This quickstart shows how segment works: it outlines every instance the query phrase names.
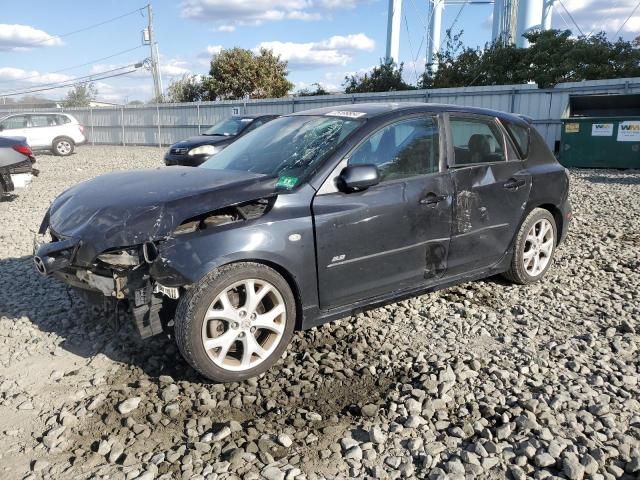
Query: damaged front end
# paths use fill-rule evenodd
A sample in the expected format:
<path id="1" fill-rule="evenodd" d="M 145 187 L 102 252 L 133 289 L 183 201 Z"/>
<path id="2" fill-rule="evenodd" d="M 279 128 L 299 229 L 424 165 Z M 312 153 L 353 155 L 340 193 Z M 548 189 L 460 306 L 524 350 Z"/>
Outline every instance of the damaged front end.
<path id="1" fill-rule="evenodd" d="M 115 313 L 117 323 L 121 312 L 130 311 L 140 335 L 144 338 L 162 333 L 173 317 L 180 294 L 179 287 L 166 287 L 153 280 L 149 272 L 151 266 L 158 257 L 157 242 L 148 241 L 140 245 L 127 248 L 107 251 L 97 256 L 91 266 L 79 266 L 74 262 L 83 246 L 81 240 L 58 235 L 48 227 L 37 235 L 34 247 L 34 264 L 41 275 L 50 275 L 77 289 L 86 301 L 98 305 L 105 305 Z"/>
<path id="2" fill-rule="evenodd" d="M 46 215 L 34 242 L 34 262 L 37 269 L 43 276 L 51 276 L 77 289 L 85 300 L 95 305 L 106 305 L 115 315 L 117 325 L 122 312 L 131 313 L 142 339 L 162 333 L 172 322 L 182 290 L 191 282 L 174 270 L 171 259 L 162 256 L 163 245 L 168 242 L 186 241 L 194 235 L 208 235 L 220 228 L 233 228 L 234 224 L 257 219 L 266 213 L 273 206 L 276 196 L 269 196 L 246 202 L 241 202 L 176 222 L 169 230 L 160 235 L 157 230 L 147 234 L 147 240 L 132 246 L 104 248 L 104 236 L 95 234 L 101 229 L 94 227 L 89 235 L 86 230 L 73 236 L 59 234 L 50 223 L 50 212 Z M 158 218 L 167 218 L 167 208 L 149 209 Z M 170 286 L 159 283 L 158 278 L 170 279 Z M 130 238 L 142 238 L 142 232 Z M 120 238 L 122 234 L 118 232 L 115 237 Z"/>

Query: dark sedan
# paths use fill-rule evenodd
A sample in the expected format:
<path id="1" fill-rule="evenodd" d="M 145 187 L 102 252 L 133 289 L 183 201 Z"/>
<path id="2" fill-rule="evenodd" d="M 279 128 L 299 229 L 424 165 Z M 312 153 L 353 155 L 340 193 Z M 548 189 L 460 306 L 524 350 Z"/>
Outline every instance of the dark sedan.
<path id="1" fill-rule="evenodd" d="M 36 160 L 31 149 L 27 143 L 25 137 L 0 137 L 0 196 L 13 192 L 15 188 L 25 188 L 31 181 L 33 176 L 38 174 L 38 170 L 32 167 Z"/>
<path id="2" fill-rule="evenodd" d="M 39 232 L 49 238 L 37 247 L 34 259 L 39 270 L 103 300 L 127 303 L 143 337 L 170 330 L 184 358 L 203 375 L 216 381 L 237 381 L 262 373 L 280 358 L 296 329 L 305 329 L 367 309 L 452 285 L 499 274 L 521 285 L 541 280 L 551 266 L 554 252 L 566 235 L 571 216 L 568 175 L 530 122 L 516 115 L 480 109 L 424 104 L 356 104 L 308 111 L 281 117 L 246 135 L 196 169 L 182 167 L 107 174 L 67 190 L 52 203 Z"/>
<path id="3" fill-rule="evenodd" d="M 209 157 L 218 153 L 234 141 L 258 127 L 274 119 L 278 115 L 247 115 L 229 118 L 213 126 L 200 135 L 183 140 L 172 145 L 164 156 L 165 165 L 170 166 L 180 165 L 185 166 L 198 166 L 205 162 Z"/>

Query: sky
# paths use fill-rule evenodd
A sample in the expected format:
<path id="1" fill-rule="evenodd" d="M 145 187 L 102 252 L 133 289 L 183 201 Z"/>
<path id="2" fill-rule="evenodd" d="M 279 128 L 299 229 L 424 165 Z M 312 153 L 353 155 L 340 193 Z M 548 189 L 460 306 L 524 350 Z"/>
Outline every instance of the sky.
<path id="1" fill-rule="evenodd" d="M 288 62 L 289 78 L 295 85 L 294 90 L 309 88 L 316 82 L 331 91 L 341 91 L 345 76 L 370 70 L 385 54 L 388 0 L 153 0 L 154 24 L 160 55 L 160 63 L 164 86 L 186 74 L 206 74 L 211 57 L 224 48 L 241 47 L 257 51 L 261 46 L 270 48 Z M 149 56 L 149 47 L 142 45 L 141 34 L 147 23 L 144 0 L 84 0 L 30 0 L 25 2 L 11 2 L 11 8 L 4 9 L 0 22 L 0 95 L 45 87 L 54 82 L 66 82 L 82 76 L 122 73 L 133 68 L 122 68 L 143 61 Z M 633 39 L 640 31 L 640 7 L 623 27 L 623 23 L 638 4 L 638 0 L 556 0 L 552 27 L 577 31 L 575 23 L 584 34 L 603 30 L 611 36 L 618 32 L 624 39 Z M 405 63 L 405 79 L 413 84 L 424 69 L 425 49 L 424 33 L 428 15 L 427 0 L 404 0 L 402 23 L 400 61 Z M 454 33 L 462 30 L 465 46 L 481 46 L 491 40 L 491 5 L 470 5 L 446 5 L 442 21 L 443 31 L 453 27 Z M 95 82 L 99 100 L 116 103 L 151 99 L 153 87 L 150 71 L 139 69 L 133 73 Z M 66 93 L 66 87 L 39 93 L 48 98 L 62 98 Z M 121 18 L 90 28 L 115 17 Z"/>

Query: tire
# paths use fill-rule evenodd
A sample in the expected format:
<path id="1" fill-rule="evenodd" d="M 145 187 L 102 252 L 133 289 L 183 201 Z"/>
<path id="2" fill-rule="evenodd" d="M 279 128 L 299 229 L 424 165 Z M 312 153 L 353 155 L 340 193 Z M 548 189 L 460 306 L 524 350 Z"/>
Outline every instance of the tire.
<path id="1" fill-rule="evenodd" d="M 557 227 L 553 215 L 547 210 L 540 208 L 535 208 L 528 215 L 522 224 L 515 240 L 514 253 L 509 270 L 502 275 L 514 283 L 523 284 L 531 284 L 541 279 L 551 265 L 557 242 Z M 546 229 L 543 233 L 542 228 Z"/>
<path id="2" fill-rule="evenodd" d="M 71 138 L 65 137 L 60 137 L 53 140 L 52 145 L 52 150 L 55 156 L 68 156 L 72 154 L 74 150 L 75 146 L 74 142 Z"/>
<path id="3" fill-rule="evenodd" d="M 258 375 L 266 371 L 281 357 L 291 340 L 296 322 L 296 301 L 287 281 L 273 269 L 259 263 L 241 262 L 224 266 L 212 271 L 193 287 L 186 291 L 180 300 L 175 314 L 175 339 L 181 354 L 192 367 L 205 377 L 216 382 L 238 382 Z M 248 293 L 253 288 L 256 301 L 266 285 L 270 287 L 260 300 L 253 302 L 258 308 L 252 309 Z M 205 349 L 205 342 L 212 346 Z M 212 317 L 205 321 L 205 315 Z"/>

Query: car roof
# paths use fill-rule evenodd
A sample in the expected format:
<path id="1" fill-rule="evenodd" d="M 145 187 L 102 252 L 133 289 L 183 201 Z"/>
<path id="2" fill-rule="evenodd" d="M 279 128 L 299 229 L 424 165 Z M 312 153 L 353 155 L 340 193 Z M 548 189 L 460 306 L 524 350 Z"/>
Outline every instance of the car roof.
<path id="1" fill-rule="evenodd" d="M 455 105 L 431 103 L 407 102 L 400 103 L 361 103 L 340 105 L 307 110 L 293 113 L 286 116 L 309 115 L 326 115 L 331 114 L 335 116 L 342 116 L 356 118 L 374 118 L 384 116 L 396 112 L 403 111 L 408 113 L 417 112 L 428 112 L 439 113 L 444 112 L 467 113 L 492 116 L 517 123 L 522 123 L 526 122 L 523 118 L 518 115 L 500 111 L 480 108 Z"/>
<path id="2" fill-rule="evenodd" d="M 237 119 L 243 118 L 247 118 L 256 119 L 264 117 L 275 117 L 280 116 L 277 114 L 248 114 L 244 115 L 234 115 L 230 118 L 239 118 Z"/>

